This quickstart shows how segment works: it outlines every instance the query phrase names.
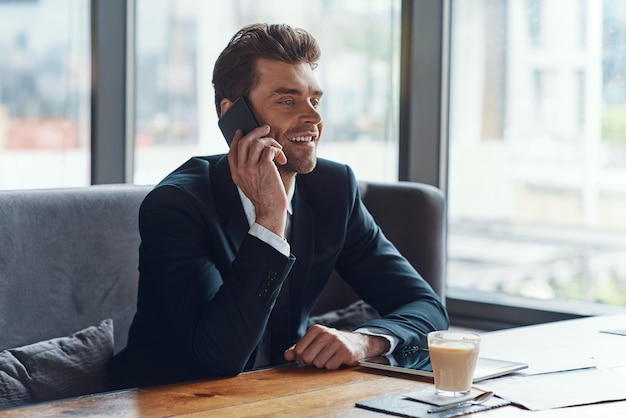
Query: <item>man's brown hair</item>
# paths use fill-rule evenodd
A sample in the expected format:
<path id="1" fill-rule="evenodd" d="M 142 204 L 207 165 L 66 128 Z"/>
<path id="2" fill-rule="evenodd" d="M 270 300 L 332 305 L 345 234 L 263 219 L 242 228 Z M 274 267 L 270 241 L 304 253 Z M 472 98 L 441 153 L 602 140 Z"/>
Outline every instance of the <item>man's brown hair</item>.
<path id="1" fill-rule="evenodd" d="M 294 64 L 301 63 L 308 63 L 312 68 L 316 68 L 321 52 L 316 40 L 305 30 L 291 27 L 285 24 L 268 24 L 258 23 L 245 26 L 236 33 L 231 39 L 216 61 L 213 73 L 213 83 L 215 90 L 215 102 L 218 115 L 220 117 L 220 102 L 225 98 L 233 100 L 240 96 L 247 97 L 258 81 L 258 77 L 255 66 L 258 59 L 272 59 Z"/>

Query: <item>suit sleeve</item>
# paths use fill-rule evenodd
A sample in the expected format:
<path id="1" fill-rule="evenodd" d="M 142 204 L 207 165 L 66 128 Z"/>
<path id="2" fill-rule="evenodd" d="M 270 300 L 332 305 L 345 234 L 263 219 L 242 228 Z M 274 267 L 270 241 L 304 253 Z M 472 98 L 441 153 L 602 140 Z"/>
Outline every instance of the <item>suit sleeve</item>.
<path id="1" fill-rule="evenodd" d="M 382 318 L 369 321 L 362 325 L 385 328 L 401 339 L 396 350 L 407 350 L 427 346 L 427 333 L 433 330 L 447 329 L 449 325 L 448 315 L 439 297 L 428 284 L 385 236 L 363 204 L 360 199 L 353 175 L 351 175 L 354 200 L 352 204 L 347 226 L 346 242 L 337 263 L 337 269 L 340 274 L 353 288 L 361 298 L 373 306 L 380 314 Z"/>
<path id="2" fill-rule="evenodd" d="M 168 334 L 172 344 L 178 344 L 172 351 L 182 353 L 208 375 L 233 375 L 242 371 L 262 336 L 268 319 L 281 287 L 294 261 L 293 257 L 286 257 L 259 239 L 247 234 L 237 252 L 233 250 L 215 216 L 207 213 L 208 209 L 197 202 L 184 191 L 176 187 L 167 186 L 156 189 L 143 204 L 140 213 L 140 230 L 142 241 L 140 253 L 140 269 L 142 278 L 146 278 L 145 291 L 153 296 L 147 300 L 159 301 L 159 311 L 163 324 L 163 332 Z"/>

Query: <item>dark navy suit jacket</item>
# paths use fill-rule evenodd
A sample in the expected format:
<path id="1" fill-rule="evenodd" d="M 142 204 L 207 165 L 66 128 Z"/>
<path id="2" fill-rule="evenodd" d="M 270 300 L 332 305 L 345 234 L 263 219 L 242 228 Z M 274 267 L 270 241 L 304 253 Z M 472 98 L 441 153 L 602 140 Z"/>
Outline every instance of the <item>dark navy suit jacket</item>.
<path id="1" fill-rule="evenodd" d="M 289 344 L 296 342 L 305 334 L 308 316 L 334 267 L 361 297 L 375 307 L 382 316 L 363 325 L 383 327 L 400 338 L 398 350 L 427 345 L 426 336 L 429 331 L 448 327 L 448 316 L 439 298 L 424 280 L 385 237 L 360 200 L 354 174 L 348 166 L 320 159 L 313 173 L 297 176 L 291 224 L 291 257 L 286 257 L 264 242 L 248 234 L 249 226 L 225 155 L 192 158 L 169 175 L 149 193 L 141 206 L 139 220 L 141 239 L 139 268 L 140 272 L 137 311 L 130 330 L 127 347 L 112 360 L 110 371 L 116 387 L 145 386 L 210 377 L 234 375 L 250 367 L 283 283 L 288 277 L 289 301 Z M 288 347 L 275 345 L 271 349 L 283 351 Z"/>

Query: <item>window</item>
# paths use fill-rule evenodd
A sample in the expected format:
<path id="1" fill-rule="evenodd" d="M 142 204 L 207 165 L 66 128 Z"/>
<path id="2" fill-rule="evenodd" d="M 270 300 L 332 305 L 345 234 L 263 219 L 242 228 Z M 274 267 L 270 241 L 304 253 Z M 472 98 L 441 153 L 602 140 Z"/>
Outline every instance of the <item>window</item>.
<path id="1" fill-rule="evenodd" d="M 319 42 L 322 50 L 322 58 L 316 74 L 326 93 L 321 108 L 325 124 L 318 155 L 350 164 L 360 179 L 397 180 L 397 137 L 400 36 L 400 0 L 341 0 L 318 2 L 294 0 L 211 2 L 195 0 L 137 0 L 136 47 L 135 168 L 134 183 L 155 183 L 192 156 L 227 152 L 227 146 L 218 128 L 211 81 L 214 61 L 234 33 L 245 24 L 256 22 L 283 22 L 309 30 Z"/>
<path id="2" fill-rule="evenodd" d="M 448 277 L 450 287 L 521 296 L 534 299 L 583 301 L 626 306 L 626 105 L 626 3 L 622 1 L 503 0 L 483 2 L 453 0 L 451 12 L 449 155 L 449 254 Z"/>
<path id="3" fill-rule="evenodd" d="M 0 189 L 34 188 L 85 185 L 89 184 L 90 45 L 89 30 L 89 0 L 41 0 L 0 2 Z"/>

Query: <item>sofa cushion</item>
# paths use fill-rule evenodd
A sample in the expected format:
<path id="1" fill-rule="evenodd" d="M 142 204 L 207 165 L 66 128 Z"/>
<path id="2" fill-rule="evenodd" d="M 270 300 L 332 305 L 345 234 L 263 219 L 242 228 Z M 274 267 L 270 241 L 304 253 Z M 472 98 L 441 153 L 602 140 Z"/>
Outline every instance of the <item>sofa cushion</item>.
<path id="1" fill-rule="evenodd" d="M 342 309 L 333 310 L 320 315 L 310 317 L 308 325 L 309 327 L 315 324 L 319 324 L 329 327 L 345 330 L 353 330 L 361 326 L 371 319 L 380 318 L 379 313 L 370 305 L 360 300 L 359 300 Z"/>
<path id="2" fill-rule="evenodd" d="M 113 331 L 113 320 L 106 319 L 96 326 L 91 326 L 66 337 L 56 338 L 0 352 L 0 408 L 22 405 L 28 403 L 46 401 L 105 391 L 111 389 L 105 368 L 113 353 L 114 348 Z"/>

